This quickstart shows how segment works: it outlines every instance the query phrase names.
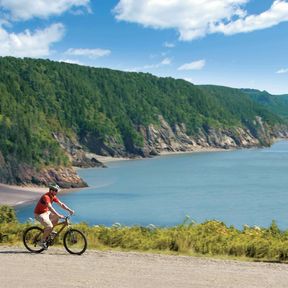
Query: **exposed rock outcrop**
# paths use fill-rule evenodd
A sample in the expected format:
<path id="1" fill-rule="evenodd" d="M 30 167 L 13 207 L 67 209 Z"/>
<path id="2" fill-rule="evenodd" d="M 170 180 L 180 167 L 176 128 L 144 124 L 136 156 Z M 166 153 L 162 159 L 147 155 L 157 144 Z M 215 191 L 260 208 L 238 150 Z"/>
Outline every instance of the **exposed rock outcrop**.
<path id="1" fill-rule="evenodd" d="M 57 183 L 60 187 L 65 188 L 71 188 L 86 187 L 87 183 L 80 178 L 72 167 L 56 167 L 58 168 L 49 167 L 37 169 L 28 164 L 24 164 L 18 165 L 18 163 L 12 159 L 7 163 L 3 163 L 0 167 L 0 182 L 8 184 L 17 184 L 36 185 L 47 186 L 52 183 Z"/>
<path id="2" fill-rule="evenodd" d="M 163 117 L 159 115 L 159 124 L 151 124 L 146 127 L 142 126 L 138 127 L 138 131 L 143 136 L 144 142 L 143 147 L 134 147 L 129 151 L 124 145 L 111 138 L 104 144 L 94 135 L 86 135 L 81 141 L 75 138 L 69 137 L 61 133 L 53 133 L 53 136 L 57 141 L 69 158 L 73 166 L 82 167 L 104 167 L 106 166 L 97 159 L 99 155 L 104 156 L 133 158 L 138 157 L 149 157 L 157 155 L 162 152 L 175 152 L 196 151 L 213 148 L 226 149 L 246 148 L 260 146 L 270 146 L 275 138 L 288 138 L 288 128 L 284 125 L 272 128 L 262 121 L 261 117 L 256 117 L 253 122 L 242 127 L 228 128 L 215 128 L 207 126 L 198 130 L 194 135 L 188 135 L 186 127 L 184 123 L 180 123 L 176 124 L 171 127 Z M 48 185 L 52 182 L 56 182 L 62 187 L 68 188 L 73 187 L 84 187 L 88 185 L 80 178 L 72 167 L 44 168 L 38 170 L 26 164 L 19 165 L 16 160 L 10 159 L 6 162 L 0 150 L 0 182 L 11 184 L 23 184 Z"/>
<path id="3" fill-rule="evenodd" d="M 105 165 L 96 159 L 97 156 L 90 153 L 84 150 L 83 146 L 79 143 L 77 139 L 72 139 L 68 137 L 62 133 L 54 133 L 52 134 L 54 138 L 60 145 L 66 153 L 71 161 L 73 166 L 84 168 L 93 167 L 105 167 Z"/>
<path id="4" fill-rule="evenodd" d="M 142 125 L 136 128 L 143 137 L 144 143 L 143 147 L 134 147 L 129 151 L 124 145 L 111 138 L 106 144 L 102 143 L 95 135 L 86 135 L 81 141 L 81 145 L 77 139 L 72 140 L 63 134 L 55 133 L 53 135 L 68 155 L 74 166 L 83 167 L 105 167 L 97 158 L 99 155 L 104 156 L 133 158 L 138 157 L 149 157 L 157 155 L 162 152 L 175 152 L 198 151 L 202 149 L 228 149 L 245 148 L 261 146 L 270 146 L 275 138 L 288 138 L 288 130 L 287 126 L 282 126 L 271 128 L 257 116 L 253 122 L 246 125 L 232 128 L 216 128 L 205 126 L 192 135 L 188 134 L 187 129 L 184 123 L 175 124 L 171 127 L 167 121 L 159 114 L 159 124 L 151 124 L 146 127 Z"/>
<path id="5" fill-rule="evenodd" d="M 29 167 L 21 167 L 20 173 L 18 175 L 20 181 L 21 179 L 21 183 L 34 184 L 39 185 L 43 185 L 47 186 L 51 183 L 57 183 L 60 187 L 65 188 L 74 188 L 87 187 L 87 183 L 81 179 L 73 168 L 64 167 L 52 168 L 45 168 L 38 171 L 34 171 L 36 170 Z"/>
<path id="6" fill-rule="evenodd" d="M 275 138 L 288 138 L 288 131 L 287 126 L 280 126 L 273 129 L 263 122 L 260 117 L 256 117 L 254 121 L 244 127 L 226 128 L 215 128 L 207 126 L 198 130 L 194 135 L 188 135 L 186 127 L 184 123 L 180 123 L 176 124 L 171 127 L 163 117 L 159 115 L 159 124 L 151 124 L 146 127 L 142 126 L 138 127 L 138 131 L 143 136 L 144 142 L 143 147 L 134 147 L 129 151 L 124 145 L 111 138 L 104 144 L 94 135 L 87 135 L 82 139 L 80 145 L 80 139 L 72 138 L 62 133 L 53 133 L 53 136 L 68 156 L 73 165 L 79 167 L 104 167 L 106 166 L 97 159 L 99 155 L 104 156 L 135 158 L 136 157 L 149 157 L 157 155 L 162 152 L 175 152 L 196 151 L 213 148 L 226 149 L 246 148 L 260 146 L 269 146 Z M 0 182 L 14 184 L 26 184 L 47 185 L 52 182 L 56 182 L 63 188 L 88 186 L 77 174 L 73 168 L 66 167 L 54 168 L 44 168 L 39 171 L 28 165 L 23 164 L 20 166 L 10 160 L 8 166 L 0 151 Z"/>
<path id="7" fill-rule="evenodd" d="M 274 138 L 288 138 L 288 131 L 287 126 L 282 125 L 278 125 L 271 133 Z"/>
<path id="8" fill-rule="evenodd" d="M 153 155 L 165 151 L 169 152 L 186 151 L 191 151 L 198 150 L 202 148 L 219 148 L 223 149 L 238 148 L 245 148 L 264 145 L 270 145 L 273 140 L 273 135 L 270 130 L 270 128 L 263 124 L 260 117 L 255 120 L 251 129 L 240 127 L 229 129 L 206 127 L 203 129 L 199 129 L 195 135 L 188 135 L 186 127 L 184 123 L 174 125 L 174 128 L 170 127 L 163 117 L 159 115 L 159 125 L 150 124 L 147 128 L 142 127 L 140 131 L 143 135 L 145 144 L 144 149 L 148 154 Z M 282 135 L 288 135 L 284 133 L 284 127 L 283 130 Z"/>

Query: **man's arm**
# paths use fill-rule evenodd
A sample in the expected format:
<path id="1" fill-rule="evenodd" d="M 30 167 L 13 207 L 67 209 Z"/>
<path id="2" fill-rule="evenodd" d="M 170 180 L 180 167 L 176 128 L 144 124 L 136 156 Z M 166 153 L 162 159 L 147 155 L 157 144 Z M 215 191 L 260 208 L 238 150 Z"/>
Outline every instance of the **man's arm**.
<path id="1" fill-rule="evenodd" d="M 58 213 L 53 207 L 51 204 L 52 203 L 48 203 L 48 208 L 49 210 L 60 218 L 64 218 L 64 216 L 63 215 Z"/>
<path id="2" fill-rule="evenodd" d="M 73 215 L 75 211 L 71 209 L 66 205 L 62 202 L 60 201 L 58 202 L 56 202 L 60 207 L 66 210 L 71 214 L 69 215 Z"/>

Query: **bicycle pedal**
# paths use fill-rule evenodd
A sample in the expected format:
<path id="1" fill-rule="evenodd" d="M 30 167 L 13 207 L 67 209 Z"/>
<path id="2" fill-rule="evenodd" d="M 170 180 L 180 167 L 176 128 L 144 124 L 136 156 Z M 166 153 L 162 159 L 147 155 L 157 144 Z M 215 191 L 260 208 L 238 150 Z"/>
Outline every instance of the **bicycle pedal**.
<path id="1" fill-rule="evenodd" d="M 48 248 L 48 244 L 47 246 L 46 240 L 44 243 L 41 239 L 40 242 L 39 240 L 37 244 L 41 247 L 45 249 L 43 250 L 47 250 Z"/>

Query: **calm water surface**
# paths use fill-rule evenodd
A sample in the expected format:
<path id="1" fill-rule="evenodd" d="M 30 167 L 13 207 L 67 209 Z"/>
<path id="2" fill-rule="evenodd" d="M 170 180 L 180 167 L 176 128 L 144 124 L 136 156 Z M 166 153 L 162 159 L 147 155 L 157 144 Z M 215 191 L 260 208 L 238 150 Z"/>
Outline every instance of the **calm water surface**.
<path id="1" fill-rule="evenodd" d="M 240 229 L 244 224 L 264 226 L 269 226 L 273 218 L 281 228 L 288 228 L 288 141 L 282 141 L 274 144 L 271 148 L 243 150 L 224 152 L 182 154 L 158 157 L 152 159 L 110 162 L 107 169 L 95 168 L 78 170 L 80 175 L 89 184 L 89 188 L 64 195 L 60 195 L 60 199 L 77 211 L 73 222 L 84 221 L 92 225 L 97 224 L 111 225 L 116 222 L 127 225 L 144 225 L 153 224 L 161 226 L 169 226 L 182 223 L 187 214 L 198 223 L 210 219 L 215 219 L 223 221 L 228 225 L 234 225 Z M 33 217 L 34 204 L 16 209 L 19 221 L 26 221 L 29 217 Z"/>

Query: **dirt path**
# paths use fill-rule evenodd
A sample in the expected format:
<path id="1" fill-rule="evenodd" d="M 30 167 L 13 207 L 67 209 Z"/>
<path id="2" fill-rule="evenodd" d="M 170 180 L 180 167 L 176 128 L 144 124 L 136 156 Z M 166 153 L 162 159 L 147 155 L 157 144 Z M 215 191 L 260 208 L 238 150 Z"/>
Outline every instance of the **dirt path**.
<path id="1" fill-rule="evenodd" d="M 93 287 L 142 288 L 146 287 L 169 288 L 189 288 L 193 287 L 198 288 L 239 287 L 248 288 L 253 287 L 266 288 L 270 287 L 281 288 L 288 287 L 288 265 L 284 264 L 262 263 L 253 263 L 207 259 L 184 256 L 171 256 L 135 253 L 115 252 L 102 252 L 91 250 L 80 256 L 73 256 L 68 254 L 62 249 L 50 249 L 42 254 L 31 254 L 20 248 L 0 246 L 0 288 L 13 287 L 33 288 L 46 287 Z"/>

